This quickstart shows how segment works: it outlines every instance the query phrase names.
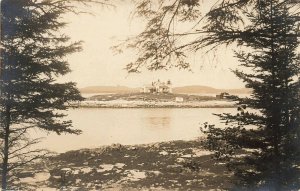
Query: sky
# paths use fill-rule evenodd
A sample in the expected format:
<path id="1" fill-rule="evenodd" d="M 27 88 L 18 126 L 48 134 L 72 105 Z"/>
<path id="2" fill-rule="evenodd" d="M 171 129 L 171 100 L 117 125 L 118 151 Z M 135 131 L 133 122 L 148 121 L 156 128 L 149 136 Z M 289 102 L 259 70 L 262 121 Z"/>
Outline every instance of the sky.
<path id="1" fill-rule="evenodd" d="M 86 9 L 92 11 L 93 15 L 85 14 L 79 15 L 69 14 L 64 19 L 70 24 L 62 31 L 70 36 L 72 41 L 84 41 L 82 51 L 68 56 L 67 58 L 70 64 L 71 73 L 59 79 L 61 81 L 72 81 L 76 82 L 79 88 L 90 86 L 119 86 L 140 87 L 151 82 L 159 79 L 162 81 L 171 80 L 174 86 L 204 85 L 219 88 L 241 88 L 245 86 L 230 70 L 235 69 L 238 64 L 237 60 L 233 57 L 232 48 L 222 49 L 217 52 L 208 54 L 204 54 L 200 52 L 189 55 L 189 59 L 192 71 L 184 70 L 180 70 L 176 68 L 166 71 L 156 71 L 152 72 L 145 70 L 138 74 L 129 74 L 124 69 L 127 63 L 133 60 L 136 56 L 132 50 L 125 50 L 123 54 L 115 54 L 111 48 L 124 40 L 137 34 L 143 30 L 145 23 L 141 18 L 131 18 L 131 13 L 133 9 L 133 5 L 128 2 L 123 2 L 114 7 L 108 7 L 94 6 Z"/>

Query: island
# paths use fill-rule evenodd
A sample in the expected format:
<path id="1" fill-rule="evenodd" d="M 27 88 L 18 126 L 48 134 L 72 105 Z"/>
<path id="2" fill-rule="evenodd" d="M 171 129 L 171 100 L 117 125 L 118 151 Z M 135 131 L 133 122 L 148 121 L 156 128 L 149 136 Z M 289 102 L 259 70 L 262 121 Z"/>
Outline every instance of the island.
<path id="1" fill-rule="evenodd" d="M 173 87 L 173 83 L 169 80 L 165 82 L 157 80 L 138 88 L 132 88 L 124 86 L 93 86 L 80 89 L 80 90 L 85 98 L 83 101 L 69 104 L 72 107 L 97 108 L 231 108 L 236 106 L 236 102 L 229 99 L 230 95 L 248 96 L 251 92 L 251 90 L 246 88 L 236 89 L 218 89 L 206 86 L 201 86 L 197 85 L 193 86 Z"/>
<path id="2" fill-rule="evenodd" d="M 183 94 L 164 93 L 162 94 L 131 93 L 127 94 L 111 94 L 97 95 L 87 98 L 83 101 L 71 104 L 70 107 L 78 107 L 101 108 L 212 108 L 226 108 L 235 107 L 236 103 L 230 100 L 225 97 L 215 96 L 216 97 L 210 96 L 193 95 Z"/>

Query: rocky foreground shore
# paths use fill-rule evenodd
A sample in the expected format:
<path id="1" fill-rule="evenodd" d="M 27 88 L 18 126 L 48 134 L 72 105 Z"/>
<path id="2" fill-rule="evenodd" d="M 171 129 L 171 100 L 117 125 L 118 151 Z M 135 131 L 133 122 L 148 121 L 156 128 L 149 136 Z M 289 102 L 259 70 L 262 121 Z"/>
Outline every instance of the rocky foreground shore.
<path id="1" fill-rule="evenodd" d="M 33 190 L 107 190 L 111 191 L 148 190 L 225 190 L 231 187 L 232 174 L 226 170 L 225 165 L 212 159 L 211 152 L 201 149 L 201 141 L 196 140 L 194 141 L 179 141 L 131 146 L 126 146 L 117 144 L 96 149 L 86 149 L 68 152 L 52 156 L 33 165 L 28 166 L 21 170 L 14 182 L 14 189 Z"/>

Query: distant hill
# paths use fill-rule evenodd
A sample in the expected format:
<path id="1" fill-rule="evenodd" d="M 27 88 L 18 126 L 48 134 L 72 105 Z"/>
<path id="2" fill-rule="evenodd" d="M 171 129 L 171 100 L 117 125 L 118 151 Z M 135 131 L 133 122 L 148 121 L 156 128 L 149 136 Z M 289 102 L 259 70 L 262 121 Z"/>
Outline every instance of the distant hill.
<path id="1" fill-rule="evenodd" d="M 251 89 L 244 88 L 236 89 L 218 89 L 206 86 L 202 86 L 194 85 L 196 86 L 192 86 L 174 87 L 173 90 L 174 93 L 191 94 L 199 94 L 203 93 L 204 94 L 218 94 L 224 92 L 226 92 L 230 94 L 247 94 L 251 93 Z"/>
<path id="2" fill-rule="evenodd" d="M 251 89 L 244 88 L 238 89 L 218 89 L 206 86 L 199 86 L 197 85 L 193 86 L 173 87 L 173 93 L 184 94 L 218 94 L 224 92 L 226 92 L 232 94 L 247 94 L 251 93 Z M 88 86 L 90 87 L 81 88 L 80 91 L 82 93 L 87 93 L 85 94 L 91 93 L 95 94 L 96 93 L 136 93 L 140 91 L 140 88 L 132 88 L 125 86 Z"/>
<path id="3" fill-rule="evenodd" d="M 81 88 L 80 91 L 82 93 L 132 93 L 139 92 L 139 88 L 132 88 L 124 86 L 88 86 L 90 87 Z"/>

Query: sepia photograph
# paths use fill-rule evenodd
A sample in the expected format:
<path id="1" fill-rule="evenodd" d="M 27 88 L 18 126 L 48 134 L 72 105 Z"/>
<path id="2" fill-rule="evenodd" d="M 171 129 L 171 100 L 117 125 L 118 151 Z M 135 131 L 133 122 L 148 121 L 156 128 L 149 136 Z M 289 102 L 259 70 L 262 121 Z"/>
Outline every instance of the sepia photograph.
<path id="1" fill-rule="evenodd" d="M 2 191 L 190 191 L 300 191 L 300 0 L 0 0 L 1 7 L 0 34 L 0 179 Z"/>

